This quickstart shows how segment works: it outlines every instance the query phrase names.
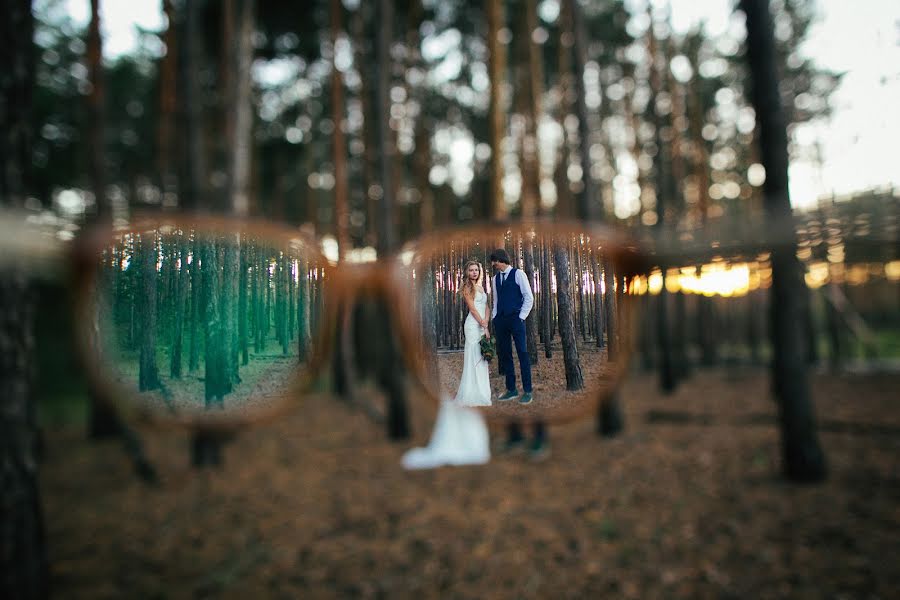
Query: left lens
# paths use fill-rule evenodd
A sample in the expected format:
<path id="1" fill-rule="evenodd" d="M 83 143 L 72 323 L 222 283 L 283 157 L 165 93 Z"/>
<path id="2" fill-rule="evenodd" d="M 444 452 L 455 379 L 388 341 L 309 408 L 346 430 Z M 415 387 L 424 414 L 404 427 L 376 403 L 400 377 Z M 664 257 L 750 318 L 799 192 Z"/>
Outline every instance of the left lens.
<path id="1" fill-rule="evenodd" d="M 419 333 L 422 349 L 421 373 L 436 397 L 479 408 L 492 420 L 565 422 L 585 415 L 614 390 L 620 379 L 631 351 L 631 308 L 629 286 L 637 262 L 634 249 L 610 231 L 558 224 L 534 225 L 522 224 L 500 228 L 474 227 L 441 234 L 400 255 L 408 285 L 416 290 L 418 309 L 411 311 L 411 327 Z"/>
<path id="2" fill-rule="evenodd" d="M 153 225 L 122 232 L 108 239 L 93 256 L 93 274 L 86 286 L 82 310 L 86 359 L 111 397 L 121 406 L 160 419 L 196 424 L 203 421 L 229 423 L 249 421 L 271 412 L 292 398 L 311 353 L 310 342 L 319 310 L 316 299 L 321 299 L 319 259 L 312 245 L 286 232 L 254 231 L 232 224 Z"/>

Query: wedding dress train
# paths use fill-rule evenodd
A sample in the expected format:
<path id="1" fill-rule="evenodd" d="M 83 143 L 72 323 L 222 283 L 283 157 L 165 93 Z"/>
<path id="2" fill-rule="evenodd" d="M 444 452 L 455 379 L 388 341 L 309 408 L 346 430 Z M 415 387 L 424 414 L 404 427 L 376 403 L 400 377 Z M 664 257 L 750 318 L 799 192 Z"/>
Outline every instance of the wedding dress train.
<path id="1" fill-rule="evenodd" d="M 403 466 L 408 469 L 424 469 L 447 465 L 484 464 L 490 460 L 490 451 L 488 430 L 482 414 L 470 406 L 491 406 L 491 398 L 488 362 L 482 358 L 479 343 L 484 332 L 474 317 L 469 313 L 464 325 L 465 340 L 462 375 L 455 398 L 451 399 L 447 396 L 442 399 L 429 444 L 424 448 L 415 448 L 405 453 L 402 460 Z M 482 317 L 486 316 L 487 296 L 481 289 L 476 292 L 475 305 Z"/>

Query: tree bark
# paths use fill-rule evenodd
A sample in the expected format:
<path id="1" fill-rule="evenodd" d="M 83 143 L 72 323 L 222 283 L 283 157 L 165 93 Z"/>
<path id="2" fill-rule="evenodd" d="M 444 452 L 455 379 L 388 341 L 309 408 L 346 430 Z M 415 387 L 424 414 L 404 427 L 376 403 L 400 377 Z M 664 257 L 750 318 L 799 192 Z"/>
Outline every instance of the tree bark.
<path id="1" fill-rule="evenodd" d="M 19 270 L 2 270 L 0 274 L 0 421 L 0 562 L 0 597 L 28 600 L 47 597 L 49 593 L 49 572 L 37 469 L 37 430 L 32 389 L 34 357 L 34 333 L 35 301 L 25 273 Z M 2 6 L 4 18 L 0 22 L 3 43 L 0 47 L 0 128 L 0 208 L 22 208 L 30 188 L 31 142 L 33 135 L 31 111 L 34 84 L 33 19 L 29 0 L 4 0 Z"/>
<path id="2" fill-rule="evenodd" d="M 490 93 L 488 114 L 489 142 L 491 148 L 490 167 L 490 199 L 491 213 L 490 218 L 501 219 L 507 215 L 507 210 L 502 185 L 503 177 L 502 146 L 505 130 L 505 117 L 501 87 L 504 81 L 505 63 L 505 50 L 499 39 L 499 34 L 505 23 L 503 4 L 502 0 L 487 0 L 488 54 L 488 68 L 490 83 Z"/>
<path id="3" fill-rule="evenodd" d="M 604 284 L 605 288 L 603 305 L 606 329 L 607 347 L 607 361 L 612 362 L 617 361 L 620 349 L 617 334 L 617 329 L 619 325 L 618 314 L 618 304 L 615 291 L 615 279 L 611 261 L 606 258 L 603 265 Z M 601 404 L 598 412 L 597 431 L 602 437 L 613 437 L 622 431 L 624 427 L 624 419 L 617 391 L 613 391 Z"/>
<path id="4" fill-rule="evenodd" d="M 140 297 L 141 340 L 140 347 L 139 391 L 157 390 L 160 386 L 156 355 L 157 317 L 157 256 L 156 231 L 148 231 L 141 234 L 140 247 L 140 278 L 141 282 Z"/>
<path id="5" fill-rule="evenodd" d="M 183 44 L 184 54 L 182 80 L 186 129 L 186 171 L 187 175 L 180 201 L 181 206 L 185 211 L 192 212 L 202 207 L 206 208 L 208 204 L 205 193 L 206 171 L 206 160 L 203 144 L 202 104 L 199 86 L 199 77 L 202 48 L 202 33 L 199 17 L 199 0 L 185 0 L 185 39 Z M 196 368 L 196 364 L 192 362 L 192 368 Z M 195 250 L 194 257 L 198 256 Z"/>
<path id="6" fill-rule="evenodd" d="M 249 189 L 251 162 L 253 115 L 252 92 L 252 75 L 251 70 L 254 53 L 253 45 L 255 0 L 237 0 L 237 15 L 238 20 L 237 43 L 235 49 L 236 63 L 233 67 L 235 71 L 229 111 L 233 116 L 234 136 L 229 155 L 230 210 L 233 215 L 241 217 L 249 213 Z"/>
<path id="7" fill-rule="evenodd" d="M 179 253 L 180 264 L 177 273 L 175 300 L 174 325 L 170 370 L 170 374 L 173 379 L 182 377 L 184 327 L 188 285 L 188 268 L 187 264 L 188 250 L 187 240 L 181 235 L 177 239 L 177 246 Z"/>
<path id="8" fill-rule="evenodd" d="M 778 402 L 785 476 L 794 481 L 815 482 L 824 480 L 827 474 L 826 459 L 818 441 L 814 411 L 808 379 L 805 342 L 803 331 L 806 290 L 801 265 L 796 256 L 796 240 L 788 188 L 788 157 L 786 124 L 780 94 L 776 64 L 774 30 L 768 0 L 742 0 L 740 6 L 746 15 L 747 37 L 747 57 L 751 72 L 753 106 L 756 112 L 761 159 L 766 172 L 764 205 L 770 229 L 778 240 L 789 240 L 772 250 L 771 328 L 774 357 L 772 368 L 773 386 Z"/>
<path id="9" fill-rule="evenodd" d="M 162 0 L 162 10 L 167 19 L 168 26 L 162 38 L 167 52 L 160 61 L 159 74 L 159 121 L 157 143 L 157 173 L 160 189 L 163 193 L 163 205 L 166 205 L 166 194 L 177 193 L 178 187 L 172 159 L 174 152 L 173 136 L 178 108 L 176 87 L 178 58 L 175 8 L 172 0 Z"/>
<path id="10" fill-rule="evenodd" d="M 391 164 L 394 158 L 394 150 L 389 123 L 390 110 L 391 65 L 390 47 L 393 40 L 393 3 L 389 0 L 379 0 L 379 19 L 377 29 L 377 53 L 378 72 L 377 85 L 378 135 L 378 150 L 382 191 L 379 214 L 380 220 L 378 229 L 377 250 L 380 257 L 388 255 L 394 248 L 394 212 L 393 181 Z"/>
<path id="11" fill-rule="evenodd" d="M 560 336 L 562 345 L 567 386 L 567 391 L 575 391 L 583 389 L 584 385 L 582 371 L 578 355 L 573 314 L 574 309 L 570 293 L 569 270 L 569 258 L 565 246 L 555 242 L 553 248 L 556 271 L 558 314 Z"/>
<path id="12" fill-rule="evenodd" d="M 350 248 L 348 196 L 346 139 L 342 124 L 344 120 L 345 106 L 343 88 L 343 77 L 337 66 L 337 42 L 341 32 L 343 7 L 340 0 L 330 0 L 330 31 L 332 52 L 331 97 L 332 120 L 334 124 L 332 142 L 334 173 L 334 211 L 336 235 L 340 257 L 345 258 Z"/>
<path id="13" fill-rule="evenodd" d="M 572 20 L 572 32 L 574 36 L 574 77 L 576 104 L 579 126 L 579 150 L 582 169 L 582 192 L 578 195 L 577 204 L 577 216 L 583 220 L 590 220 L 598 217 L 602 220 L 603 213 L 599 209 L 598 187 L 590 174 L 592 163 L 590 156 L 590 134 L 591 130 L 588 109 L 586 103 L 586 91 L 584 83 L 584 71 L 588 55 L 586 26 L 580 10 L 579 0 L 563 0 L 569 4 L 568 10 Z"/>

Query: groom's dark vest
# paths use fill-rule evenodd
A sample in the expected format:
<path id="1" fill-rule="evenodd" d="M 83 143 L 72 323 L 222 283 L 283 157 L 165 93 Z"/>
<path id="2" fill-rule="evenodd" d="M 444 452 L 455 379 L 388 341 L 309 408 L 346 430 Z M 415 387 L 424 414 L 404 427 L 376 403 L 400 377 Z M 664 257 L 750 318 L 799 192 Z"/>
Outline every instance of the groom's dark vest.
<path id="1" fill-rule="evenodd" d="M 497 314 L 500 316 L 514 314 L 518 315 L 523 305 L 523 295 L 521 290 L 516 282 L 516 275 L 517 269 L 513 268 L 508 273 L 502 287 L 500 283 L 502 274 L 498 272 L 496 276 L 497 300 Z"/>

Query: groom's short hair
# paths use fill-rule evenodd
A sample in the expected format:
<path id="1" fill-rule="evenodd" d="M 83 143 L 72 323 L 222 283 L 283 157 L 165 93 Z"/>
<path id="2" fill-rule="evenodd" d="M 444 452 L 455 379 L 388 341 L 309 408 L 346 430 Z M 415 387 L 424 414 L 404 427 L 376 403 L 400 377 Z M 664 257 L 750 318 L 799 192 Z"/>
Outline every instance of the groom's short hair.
<path id="1" fill-rule="evenodd" d="M 490 256 L 490 261 L 495 261 L 507 264 L 511 264 L 509 256 L 506 250 L 502 248 L 500 248 L 493 251 Z"/>

